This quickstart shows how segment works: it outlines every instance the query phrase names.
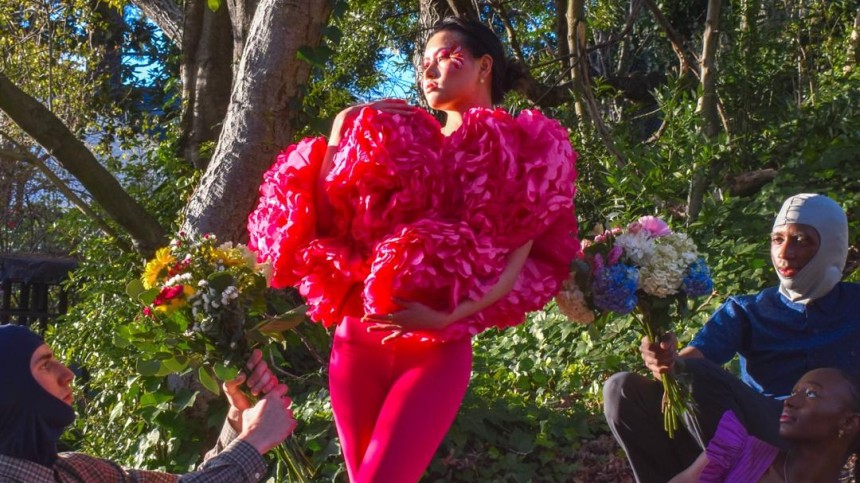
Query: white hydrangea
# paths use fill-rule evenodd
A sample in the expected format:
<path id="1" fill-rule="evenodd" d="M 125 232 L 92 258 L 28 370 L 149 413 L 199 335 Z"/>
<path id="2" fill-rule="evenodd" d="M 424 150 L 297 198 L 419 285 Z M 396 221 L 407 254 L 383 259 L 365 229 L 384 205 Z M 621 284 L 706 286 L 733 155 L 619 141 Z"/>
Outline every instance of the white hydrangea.
<path id="1" fill-rule="evenodd" d="M 640 267 L 640 287 L 647 293 L 659 297 L 665 297 L 678 293 L 688 267 L 697 259 L 697 248 L 687 235 L 682 233 L 675 233 L 655 240 L 654 250 L 650 257 Z"/>
<path id="2" fill-rule="evenodd" d="M 654 252 L 655 246 L 655 240 L 651 238 L 644 229 L 634 233 L 628 231 L 616 237 L 615 241 L 615 245 L 621 247 L 624 251 L 624 259 L 636 266 L 640 266 L 648 260 Z"/>

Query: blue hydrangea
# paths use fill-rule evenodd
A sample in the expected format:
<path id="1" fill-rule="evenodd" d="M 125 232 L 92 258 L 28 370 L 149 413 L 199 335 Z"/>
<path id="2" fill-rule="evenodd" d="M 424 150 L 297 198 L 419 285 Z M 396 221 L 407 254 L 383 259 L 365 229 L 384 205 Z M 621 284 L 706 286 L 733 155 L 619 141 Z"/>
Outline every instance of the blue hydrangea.
<path id="1" fill-rule="evenodd" d="M 696 297 L 709 294 L 713 291 L 713 283 L 708 265 L 701 257 L 689 266 L 682 282 L 682 289 L 689 297 Z"/>
<path id="2" fill-rule="evenodd" d="M 639 279 L 639 269 L 623 264 L 617 264 L 606 268 L 595 275 L 592 284 L 592 292 L 593 302 L 598 308 L 622 314 L 630 313 L 636 307 L 638 300 L 636 295 Z"/>

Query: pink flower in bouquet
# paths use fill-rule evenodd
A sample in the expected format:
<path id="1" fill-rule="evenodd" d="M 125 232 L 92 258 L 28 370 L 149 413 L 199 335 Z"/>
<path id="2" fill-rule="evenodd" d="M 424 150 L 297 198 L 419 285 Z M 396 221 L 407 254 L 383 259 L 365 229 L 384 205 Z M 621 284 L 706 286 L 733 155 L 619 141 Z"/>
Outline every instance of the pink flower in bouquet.
<path id="1" fill-rule="evenodd" d="M 673 232 L 666 223 L 659 218 L 652 216 L 642 216 L 637 223 L 653 238 L 657 238 L 669 235 Z"/>
<path id="2" fill-rule="evenodd" d="M 623 254 L 623 249 L 618 245 L 614 245 L 607 255 L 607 265 L 612 266 L 619 262 L 620 259 Z"/>

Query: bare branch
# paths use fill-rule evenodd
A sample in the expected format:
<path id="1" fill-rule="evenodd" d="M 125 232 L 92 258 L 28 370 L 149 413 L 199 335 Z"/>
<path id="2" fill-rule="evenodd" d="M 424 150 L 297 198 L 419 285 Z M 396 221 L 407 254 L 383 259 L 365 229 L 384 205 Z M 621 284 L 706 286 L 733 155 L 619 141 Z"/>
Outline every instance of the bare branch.
<path id="1" fill-rule="evenodd" d="M 35 99 L 22 91 L 0 72 L 0 108 L 24 131 L 44 148 L 87 189 L 97 203 L 122 227 L 130 234 L 136 249 L 144 254 L 149 254 L 164 243 L 167 235 L 159 222 L 125 191 L 119 183 L 98 161 L 92 153 L 68 128 L 62 121 Z"/>
<path id="2" fill-rule="evenodd" d="M 45 165 L 43 161 L 31 153 L 26 151 L 9 150 L 0 148 L 0 159 L 4 159 L 29 163 L 39 169 L 48 180 L 83 214 L 93 220 L 100 230 L 107 235 L 112 237 L 122 250 L 131 251 L 131 247 L 107 224 L 103 218 L 99 215 L 82 199 L 73 191 L 71 190 L 65 182 Z M 10 138 L 9 141 L 14 142 Z"/>
<path id="3" fill-rule="evenodd" d="M 164 33 L 177 47 L 181 48 L 182 44 L 183 14 L 179 4 L 173 0 L 130 0 L 132 4 L 141 9 L 145 16 L 157 25 Z"/>

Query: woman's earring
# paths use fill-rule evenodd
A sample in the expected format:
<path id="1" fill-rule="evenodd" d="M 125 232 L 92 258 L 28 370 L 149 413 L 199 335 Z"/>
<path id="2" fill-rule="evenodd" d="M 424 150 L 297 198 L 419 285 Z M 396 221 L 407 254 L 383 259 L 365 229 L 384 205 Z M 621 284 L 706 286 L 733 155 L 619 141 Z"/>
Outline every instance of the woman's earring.
<path id="1" fill-rule="evenodd" d="M 481 78 L 480 79 L 480 83 L 483 84 L 485 83 L 485 81 L 483 77 Z"/>
<path id="2" fill-rule="evenodd" d="M 838 437 L 841 439 L 844 435 L 844 431 L 843 429 L 839 429 L 838 433 Z"/>

